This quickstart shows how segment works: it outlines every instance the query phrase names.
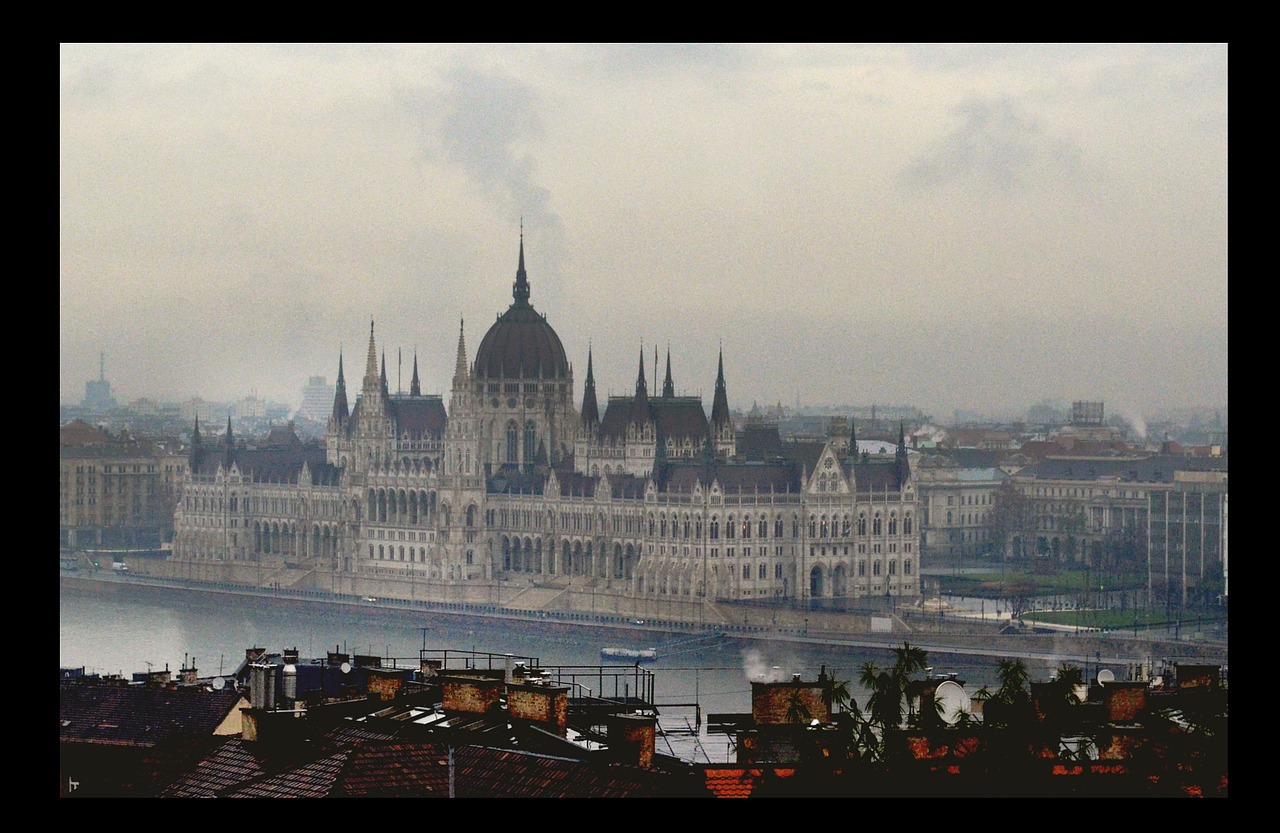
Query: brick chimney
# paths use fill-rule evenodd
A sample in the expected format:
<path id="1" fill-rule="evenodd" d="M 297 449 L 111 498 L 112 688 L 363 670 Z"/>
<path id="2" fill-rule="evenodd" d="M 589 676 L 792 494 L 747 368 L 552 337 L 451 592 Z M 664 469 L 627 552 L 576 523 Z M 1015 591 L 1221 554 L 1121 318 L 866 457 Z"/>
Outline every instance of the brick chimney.
<path id="1" fill-rule="evenodd" d="M 569 687 L 556 684 L 546 680 L 538 679 L 523 683 L 512 683 L 507 686 L 508 709 L 511 717 L 530 720 L 552 728 L 563 737 L 567 731 L 567 712 Z"/>
<path id="2" fill-rule="evenodd" d="M 442 692 L 442 706 L 446 713 L 451 712 L 482 715 L 487 713 L 500 702 L 503 689 L 503 680 L 499 677 L 484 677 L 452 675 L 441 674 L 439 678 Z"/>
<path id="3" fill-rule="evenodd" d="M 650 716 L 631 714 L 609 716 L 607 723 L 607 734 L 609 750 L 614 761 L 619 763 L 647 768 L 652 766 L 656 745 L 656 718 Z"/>

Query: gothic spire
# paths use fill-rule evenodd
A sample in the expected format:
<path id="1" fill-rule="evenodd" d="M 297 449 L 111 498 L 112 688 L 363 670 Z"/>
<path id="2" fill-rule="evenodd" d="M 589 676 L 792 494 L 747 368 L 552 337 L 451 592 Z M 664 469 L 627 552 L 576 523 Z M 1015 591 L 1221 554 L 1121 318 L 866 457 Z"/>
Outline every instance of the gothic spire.
<path id="1" fill-rule="evenodd" d="M 513 296 L 516 306 L 527 306 L 530 294 L 530 290 L 525 265 L 523 243 L 523 227 L 521 222 L 518 267 L 515 282 L 513 286 Z"/>
<path id="2" fill-rule="evenodd" d="M 380 380 L 381 391 L 384 398 L 389 398 L 389 392 L 386 368 L 385 348 L 382 354 Z"/>
<path id="3" fill-rule="evenodd" d="M 712 411 L 712 423 L 718 427 L 728 424 L 731 420 L 730 416 L 723 370 L 723 352 L 722 347 L 719 354 L 718 369 Z"/>
<path id="4" fill-rule="evenodd" d="M 465 320 L 460 318 L 460 326 L 456 357 L 454 381 L 455 386 L 461 384 L 465 384 L 467 376 L 467 363 L 464 332 L 465 330 Z"/>
<path id="5" fill-rule="evenodd" d="M 849 448 L 846 459 L 850 462 L 856 462 L 858 454 L 858 446 L 856 434 L 856 416 L 852 416 L 850 423 Z"/>
<path id="6" fill-rule="evenodd" d="M 198 414 L 195 417 L 194 429 L 192 436 L 190 458 L 190 466 L 193 471 L 198 471 L 203 455 L 202 441 L 199 426 L 199 419 Z"/>
<path id="7" fill-rule="evenodd" d="M 369 343 L 367 353 L 366 368 L 362 385 L 362 391 L 367 394 L 376 389 L 378 377 L 377 354 L 374 335 L 374 323 L 371 319 Z"/>
<path id="8" fill-rule="evenodd" d="M 634 402 L 632 412 L 632 421 L 641 424 L 648 421 L 650 417 L 644 365 L 644 351 L 642 346 L 639 357 L 639 368 Z"/>
<path id="9" fill-rule="evenodd" d="M 343 358 L 340 350 L 340 356 L 332 418 L 333 422 L 345 422 L 349 416 L 349 412 L 343 366 Z"/>
<path id="10" fill-rule="evenodd" d="M 229 412 L 227 419 L 227 423 L 225 449 L 224 459 L 226 467 L 230 467 L 232 460 L 235 447 L 232 426 L 232 420 Z"/>
<path id="11" fill-rule="evenodd" d="M 415 349 L 413 360 L 413 369 L 411 383 L 410 395 L 414 397 L 421 396 L 421 389 L 419 377 L 416 351 Z"/>
<path id="12" fill-rule="evenodd" d="M 896 451 L 894 468 L 896 484 L 899 489 L 909 480 L 910 472 L 906 446 L 905 443 L 905 432 L 904 423 L 900 421 L 900 434 Z"/>
<path id="13" fill-rule="evenodd" d="M 670 350 L 668 345 L 665 378 L 663 384 L 663 397 L 674 397 L 674 386 L 672 376 Z"/>
<path id="14" fill-rule="evenodd" d="M 587 428 L 594 429 L 599 423 L 599 413 L 593 373 L 593 362 L 591 349 L 589 346 L 588 362 L 582 409 L 582 421 Z"/>

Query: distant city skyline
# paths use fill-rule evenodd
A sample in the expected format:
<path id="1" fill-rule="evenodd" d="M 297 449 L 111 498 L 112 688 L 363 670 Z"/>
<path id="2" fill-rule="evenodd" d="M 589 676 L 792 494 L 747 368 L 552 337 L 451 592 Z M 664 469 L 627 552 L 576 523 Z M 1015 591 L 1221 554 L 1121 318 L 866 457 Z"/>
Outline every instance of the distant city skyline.
<path id="1" fill-rule="evenodd" d="M 670 352 L 677 391 L 710 398 L 721 346 L 731 406 L 857 403 L 911 404 L 943 421 L 956 411 L 1013 415 L 1044 399 L 1106 401 L 1109 415 L 1227 407 L 1226 45 L 112 45 L 60 45 L 60 402 L 79 404 L 104 352 L 114 398 L 237 400 L 249 393 L 296 408 L 308 376 L 334 379 L 341 350 L 350 376 L 360 374 L 370 319 L 375 322 L 393 386 L 401 350 L 404 388 L 416 353 L 424 392 L 447 394 L 462 319 L 470 355 L 509 297 L 522 224 L 533 302 L 563 337 L 579 396 L 590 348 L 601 398 L 633 389 L 638 355 Z"/>

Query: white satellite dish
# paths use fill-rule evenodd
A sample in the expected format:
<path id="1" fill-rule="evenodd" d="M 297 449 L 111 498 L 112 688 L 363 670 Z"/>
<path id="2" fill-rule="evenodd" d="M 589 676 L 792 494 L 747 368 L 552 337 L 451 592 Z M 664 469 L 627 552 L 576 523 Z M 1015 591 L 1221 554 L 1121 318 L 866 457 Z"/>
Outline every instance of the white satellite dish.
<path id="1" fill-rule="evenodd" d="M 960 720 L 962 715 L 969 711 L 969 698 L 961 684 L 951 680 L 940 683 L 935 692 L 935 697 L 940 706 L 939 715 L 943 721 L 949 725 L 954 725 Z"/>
<path id="2" fill-rule="evenodd" d="M 222 677 L 218 676 L 213 679 L 211 685 L 214 690 L 222 690 L 226 684 L 226 680 Z"/>
<path id="3" fill-rule="evenodd" d="M 343 662 L 340 667 L 341 672 L 344 674 L 348 674 L 352 671 L 352 667 L 349 662 Z"/>
<path id="4" fill-rule="evenodd" d="M 1097 673 L 1097 682 L 1100 684 L 1104 684 L 1112 682 L 1115 680 L 1115 674 L 1109 669 L 1104 668 Z"/>

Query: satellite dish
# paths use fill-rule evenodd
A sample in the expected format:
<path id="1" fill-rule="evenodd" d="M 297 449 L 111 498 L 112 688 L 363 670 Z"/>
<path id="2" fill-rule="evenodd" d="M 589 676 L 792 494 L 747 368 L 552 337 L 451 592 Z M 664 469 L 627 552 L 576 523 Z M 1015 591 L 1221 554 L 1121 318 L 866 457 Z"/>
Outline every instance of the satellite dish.
<path id="1" fill-rule="evenodd" d="M 343 662 L 340 667 L 341 672 L 344 674 L 349 674 L 352 668 L 349 662 Z"/>
<path id="2" fill-rule="evenodd" d="M 940 706 L 940 711 L 939 715 L 943 721 L 949 725 L 954 725 L 960 720 L 962 715 L 969 711 L 969 699 L 963 687 L 955 681 L 948 680 L 939 684 L 935 692 L 935 696 Z"/>
<path id="3" fill-rule="evenodd" d="M 1104 668 L 1097 673 L 1097 681 L 1100 685 L 1115 681 L 1115 674 L 1109 669 Z"/>
<path id="4" fill-rule="evenodd" d="M 223 689 L 226 684 L 226 680 L 222 677 L 219 676 L 214 678 L 211 684 L 213 689 L 219 691 Z"/>

